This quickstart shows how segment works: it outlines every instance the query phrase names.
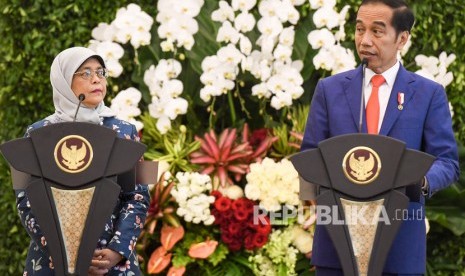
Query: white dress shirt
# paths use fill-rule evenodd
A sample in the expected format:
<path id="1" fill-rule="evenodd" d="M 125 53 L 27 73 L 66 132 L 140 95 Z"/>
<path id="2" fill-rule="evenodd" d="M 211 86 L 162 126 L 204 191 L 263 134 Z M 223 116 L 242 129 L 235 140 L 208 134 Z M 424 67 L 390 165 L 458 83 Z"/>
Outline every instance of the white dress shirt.
<path id="1" fill-rule="evenodd" d="M 385 80 L 385 82 L 380 86 L 378 94 L 379 99 L 380 113 L 378 128 L 378 132 L 380 130 L 386 110 L 390 95 L 392 91 L 397 74 L 400 67 L 400 63 L 398 60 L 393 66 L 384 72 L 382 74 Z M 365 99 L 365 109 L 368 102 L 371 92 L 372 88 L 371 79 L 375 74 L 370 68 L 366 68 L 364 97 Z"/>

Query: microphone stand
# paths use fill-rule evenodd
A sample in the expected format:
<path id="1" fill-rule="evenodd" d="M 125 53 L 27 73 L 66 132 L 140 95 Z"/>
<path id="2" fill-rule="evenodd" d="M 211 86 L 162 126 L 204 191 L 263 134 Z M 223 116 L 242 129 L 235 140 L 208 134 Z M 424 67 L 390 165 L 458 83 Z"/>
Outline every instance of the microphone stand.
<path id="1" fill-rule="evenodd" d="M 361 96 L 360 109 L 359 124 L 359 128 L 358 130 L 360 134 L 362 132 L 362 128 L 363 112 L 365 104 L 365 95 L 364 97 L 365 89 L 365 74 L 366 68 L 368 64 L 368 60 L 365 58 L 363 58 L 361 63 L 362 67 L 362 83 Z"/>
<path id="2" fill-rule="evenodd" d="M 82 102 L 85 100 L 85 95 L 83 94 L 79 94 L 78 98 L 79 100 L 78 106 L 77 106 L 74 117 L 73 122 L 75 122 L 77 117 L 77 114 Z"/>

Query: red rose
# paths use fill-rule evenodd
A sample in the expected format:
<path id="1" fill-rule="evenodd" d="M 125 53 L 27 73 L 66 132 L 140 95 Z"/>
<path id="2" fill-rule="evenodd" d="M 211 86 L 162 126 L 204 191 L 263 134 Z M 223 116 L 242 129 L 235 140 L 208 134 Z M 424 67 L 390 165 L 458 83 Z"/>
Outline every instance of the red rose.
<path id="1" fill-rule="evenodd" d="M 213 208 L 211 211 L 211 213 L 214 217 L 215 218 L 214 223 L 215 225 L 219 225 L 222 224 L 224 219 L 223 218 L 217 209 Z"/>
<path id="2" fill-rule="evenodd" d="M 253 250 L 255 248 L 254 239 L 254 235 L 248 234 L 250 235 L 247 235 L 244 239 L 244 245 L 245 249 L 249 250 Z"/>
<path id="3" fill-rule="evenodd" d="M 220 212 L 224 212 L 230 209 L 231 205 L 231 201 L 229 198 L 225 197 L 221 197 L 217 199 L 214 204 L 215 208 Z"/>
<path id="4" fill-rule="evenodd" d="M 253 213 L 254 207 L 255 206 L 254 202 L 250 200 L 246 200 L 244 203 L 244 209 L 251 214 Z"/>
<path id="5" fill-rule="evenodd" d="M 266 244 L 268 240 L 268 236 L 260 233 L 256 233 L 253 237 L 253 245 L 258 248 L 260 248 L 264 246 Z"/>
<path id="6" fill-rule="evenodd" d="M 270 233 L 271 231 L 271 226 L 270 219 L 266 216 L 265 216 L 260 219 L 259 219 L 257 224 L 253 224 L 251 225 L 256 232 L 262 234 L 266 235 Z M 261 222 L 264 220 L 265 220 L 265 222 Z"/>
<path id="7" fill-rule="evenodd" d="M 215 201 L 216 200 L 221 197 L 222 197 L 222 193 L 217 190 L 215 190 L 213 191 L 209 194 L 215 197 Z"/>
<path id="8" fill-rule="evenodd" d="M 230 243 L 228 245 L 228 249 L 229 247 L 230 251 L 235 252 L 233 251 L 238 251 L 240 250 L 242 246 L 241 242 L 236 239 L 234 240 Z"/>
<path id="9" fill-rule="evenodd" d="M 227 244 L 228 244 L 234 241 L 235 239 L 234 235 L 233 235 L 228 232 L 222 232 L 221 237 L 222 241 Z"/>
<path id="10" fill-rule="evenodd" d="M 239 223 L 230 223 L 227 227 L 229 233 L 233 234 L 234 235 L 238 234 L 240 232 L 241 228 L 241 224 Z"/>
<path id="11" fill-rule="evenodd" d="M 245 203 L 246 199 L 244 198 L 240 198 L 238 199 L 237 199 L 232 202 L 232 206 L 231 207 L 233 210 L 244 209 L 245 205 Z"/>
<path id="12" fill-rule="evenodd" d="M 233 219 L 233 211 L 230 209 L 226 211 L 221 213 L 221 216 L 222 214 L 224 220 L 229 221 L 232 217 Z"/>
<path id="13" fill-rule="evenodd" d="M 247 211 L 240 209 L 239 209 L 234 212 L 234 216 L 237 220 L 242 221 L 246 220 L 248 218 L 249 214 Z"/>
<path id="14" fill-rule="evenodd" d="M 266 128 L 262 128 L 253 131 L 251 136 L 249 142 L 252 147 L 255 147 L 259 145 L 267 136 L 268 131 Z"/>

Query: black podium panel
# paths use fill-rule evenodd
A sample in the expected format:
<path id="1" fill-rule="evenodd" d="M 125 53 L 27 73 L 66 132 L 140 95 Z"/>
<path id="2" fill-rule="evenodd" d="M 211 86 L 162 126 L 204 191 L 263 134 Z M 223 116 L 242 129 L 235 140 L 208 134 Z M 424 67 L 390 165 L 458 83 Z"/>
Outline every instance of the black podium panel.
<path id="1" fill-rule="evenodd" d="M 329 208 L 336 207 L 337 211 L 332 218 L 344 222 L 323 224 L 335 247 L 345 275 L 381 275 L 390 248 L 403 221 L 394 219 L 397 211 L 407 209 L 409 198 L 405 195 L 406 187 L 416 187 L 411 190 L 420 193 L 419 184 L 435 159 L 433 156 L 418 151 L 406 149 L 405 144 L 401 141 L 385 136 L 364 134 L 349 134 L 331 138 L 321 142 L 316 149 L 307 150 L 293 155 L 290 159 L 300 176 L 311 185 L 318 185 L 320 191 L 316 199 L 318 205 Z M 352 225 L 348 221 L 350 212 L 359 208 L 365 208 L 369 210 L 366 217 L 373 219 L 373 223 L 365 225 L 361 223 Z M 382 211 L 389 218 L 389 223 L 380 220 Z M 364 235 L 369 238 L 363 240 Z"/>
<path id="2" fill-rule="evenodd" d="M 98 240 L 113 211 L 122 188 L 126 190 L 134 189 L 136 182 L 136 167 L 145 150 L 145 145 L 131 140 L 118 138 L 115 131 L 105 127 L 89 123 L 67 122 L 42 127 L 31 132 L 30 137 L 13 140 L 2 144 L 0 148 L 4 156 L 19 176 L 14 178 L 26 182 L 15 187 L 24 187 L 31 204 L 31 209 L 44 235 L 53 262 L 56 275 L 86 275 Z M 154 164 L 149 164 L 150 169 L 154 169 Z M 153 177 L 152 173 L 143 180 Z"/>

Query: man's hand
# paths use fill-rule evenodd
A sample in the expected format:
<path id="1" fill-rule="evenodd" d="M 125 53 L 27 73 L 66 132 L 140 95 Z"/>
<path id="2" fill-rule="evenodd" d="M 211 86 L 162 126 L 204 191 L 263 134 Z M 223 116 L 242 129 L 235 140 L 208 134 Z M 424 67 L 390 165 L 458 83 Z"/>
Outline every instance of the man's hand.
<path id="1" fill-rule="evenodd" d="M 93 258 L 88 272 L 89 276 L 93 276 L 104 275 L 114 266 L 122 260 L 123 256 L 120 254 L 110 249 L 106 249 L 98 250 L 98 249 L 94 251 Z"/>

